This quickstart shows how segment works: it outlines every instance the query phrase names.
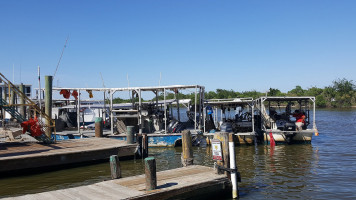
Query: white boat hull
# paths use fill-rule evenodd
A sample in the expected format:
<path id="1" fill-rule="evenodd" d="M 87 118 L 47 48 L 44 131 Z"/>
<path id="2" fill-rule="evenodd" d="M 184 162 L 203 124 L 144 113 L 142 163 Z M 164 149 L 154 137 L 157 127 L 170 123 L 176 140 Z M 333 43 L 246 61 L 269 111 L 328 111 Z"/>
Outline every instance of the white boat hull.
<path id="1" fill-rule="evenodd" d="M 271 139 L 269 134 L 271 131 L 275 142 L 278 143 L 289 143 L 290 141 L 288 141 L 288 135 L 290 134 L 294 134 L 293 138 L 292 136 L 291 142 L 296 143 L 309 143 L 312 141 L 312 137 L 314 133 L 314 131 L 310 129 L 307 130 L 299 131 L 290 132 L 292 131 L 288 131 L 273 130 L 269 130 L 264 133 L 264 140 L 269 143 Z"/>

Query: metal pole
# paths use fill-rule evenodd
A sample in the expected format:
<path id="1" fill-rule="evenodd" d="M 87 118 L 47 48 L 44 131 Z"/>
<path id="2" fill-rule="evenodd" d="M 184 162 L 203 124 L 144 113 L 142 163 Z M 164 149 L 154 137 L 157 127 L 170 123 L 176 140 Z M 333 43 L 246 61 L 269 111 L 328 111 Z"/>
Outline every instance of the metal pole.
<path id="1" fill-rule="evenodd" d="M 315 98 L 312 99 L 313 103 L 313 127 L 314 131 L 316 128 L 315 115 L 316 117 L 315 112 L 316 108 L 315 107 Z"/>
<path id="2" fill-rule="evenodd" d="M 231 141 L 229 136 L 229 147 L 230 163 L 230 168 L 232 169 L 236 169 L 236 163 L 235 158 L 236 160 L 235 154 L 235 150 L 234 141 L 232 140 Z M 234 199 L 238 198 L 239 195 L 238 194 L 237 177 L 237 176 L 236 172 L 231 172 L 231 176 L 232 190 L 232 198 Z M 231 138 L 232 139 L 232 135 Z"/>
<path id="3" fill-rule="evenodd" d="M 255 131 L 254 128 L 254 105 L 252 105 L 251 110 L 252 124 L 252 131 L 254 132 Z"/>
<path id="4" fill-rule="evenodd" d="M 141 95 L 141 89 L 139 89 L 139 95 L 138 93 L 139 97 L 139 133 L 141 134 L 143 130 L 142 119 L 142 112 L 141 114 L 142 110 L 142 106 Z"/>
<path id="5" fill-rule="evenodd" d="M 195 126 L 194 129 L 196 133 L 197 122 L 196 121 L 197 105 L 197 86 L 195 86 L 195 104 L 194 119 Z"/>
<path id="6" fill-rule="evenodd" d="M 201 108 L 204 108 L 204 102 L 205 96 L 204 91 L 205 91 L 204 87 L 201 87 L 201 93 L 200 98 Z M 203 119 L 205 123 L 205 115 L 206 113 L 205 112 L 201 112 L 202 114 L 202 121 Z M 204 126 L 204 131 L 205 129 L 205 124 Z"/>
<path id="7" fill-rule="evenodd" d="M 77 107 L 78 111 L 76 112 L 78 112 L 77 116 L 78 124 L 78 132 L 81 136 L 81 139 L 83 135 L 82 134 L 80 130 L 80 102 L 81 104 L 80 95 L 80 90 L 78 90 L 78 95 L 79 93 L 78 98 Z M 83 122 L 84 120 L 84 115 L 83 117 Z"/>
<path id="8" fill-rule="evenodd" d="M 159 108 L 158 101 L 158 90 L 155 91 L 156 97 L 156 104 L 157 110 Z"/>
<path id="9" fill-rule="evenodd" d="M 114 123 L 113 125 L 114 122 L 113 117 L 113 92 L 114 91 L 110 90 L 110 111 L 111 125 L 111 134 L 115 134 L 113 132 Z"/>
<path id="10" fill-rule="evenodd" d="M 42 109 L 42 104 L 41 99 L 42 101 L 41 94 L 42 93 L 41 89 L 40 74 L 40 66 L 38 66 L 38 77 L 39 91 L 38 90 L 39 94 L 39 106 L 41 111 Z M 41 117 L 41 112 L 40 114 L 40 119 Z"/>
<path id="11" fill-rule="evenodd" d="M 167 114 L 166 99 L 166 88 L 164 88 L 164 115 L 165 129 L 165 134 L 167 134 Z"/>
<path id="12" fill-rule="evenodd" d="M 202 88 L 200 86 L 199 89 L 199 130 L 201 130 L 202 120 L 202 100 L 201 102 L 202 97 L 201 92 L 202 92 Z"/>
<path id="13" fill-rule="evenodd" d="M 177 108 L 178 120 L 180 123 L 180 110 L 179 107 L 180 109 L 179 104 L 179 92 L 177 88 L 176 100 L 177 102 Z"/>
<path id="14" fill-rule="evenodd" d="M 3 106 L 1 106 L 2 122 L 2 126 L 5 131 L 5 118 L 6 112 L 5 114 Z M 1 92 L 3 100 L 6 102 L 6 94 L 5 89 L 6 91 L 6 87 L 4 84 L 4 87 L 1 87 L 2 91 Z"/>
<path id="15" fill-rule="evenodd" d="M 257 143 L 257 139 L 255 131 L 254 122 L 254 105 L 251 106 L 251 110 L 252 124 L 252 131 L 254 135 L 254 142 L 256 146 Z"/>
<path id="16" fill-rule="evenodd" d="M 206 131 L 205 126 L 206 128 L 206 121 L 205 116 L 204 114 L 204 118 L 203 123 L 204 125 L 203 130 L 204 128 L 203 132 L 205 133 Z M 203 113 L 206 113 L 206 108 L 203 108 Z"/>

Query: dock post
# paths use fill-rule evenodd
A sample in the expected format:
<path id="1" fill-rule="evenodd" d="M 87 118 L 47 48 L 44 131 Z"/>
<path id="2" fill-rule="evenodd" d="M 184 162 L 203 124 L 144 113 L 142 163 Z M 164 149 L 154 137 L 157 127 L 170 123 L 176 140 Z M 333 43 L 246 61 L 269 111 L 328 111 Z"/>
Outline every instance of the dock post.
<path id="1" fill-rule="evenodd" d="M 5 123 L 4 125 L 5 121 L 5 113 L 3 108 L 4 107 L 0 105 L 1 113 L 2 120 L 1 124 L 4 131 L 5 129 Z M 0 100 L 2 100 L 2 99 L 6 101 L 6 99 L 5 88 L 0 87 L 2 88 L 0 88 L 1 91 L 0 96 Z M 0 78 L 0 82 L 1 84 L 1 80 Z"/>
<path id="2" fill-rule="evenodd" d="M 143 133 L 145 134 L 142 134 L 142 157 L 144 158 L 148 157 L 148 138 L 147 133 Z"/>
<path id="3" fill-rule="evenodd" d="M 45 112 L 51 119 L 52 117 L 52 78 L 54 77 L 50 76 L 45 76 Z M 52 128 L 47 128 L 45 133 L 48 138 L 51 138 L 52 130 Z M 49 127 L 51 127 L 51 123 L 48 118 L 46 121 L 46 125 Z"/>
<path id="4" fill-rule="evenodd" d="M 95 137 L 103 137 L 103 121 L 101 117 L 99 117 L 95 119 Z"/>
<path id="5" fill-rule="evenodd" d="M 112 179 L 122 178 L 121 177 L 121 169 L 118 156 L 117 155 L 114 155 L 110 156 L 110 163 L 111 175 Z"/>
<path id="6" fill-rule="evenodd" d="M 193 160 L 194 160 L 193 156 L 192 141 L 191 134 L 189 130 L 184 130 L 182 133 L 182 152 L 181 161 L 183 166 L 185 167 L 191 165 L 193 165 Z"/>
<path id="7" fill-rule="evenodd" d="M 223 161 L 217 161 L 217 164 L 226 168 L 228 168 L 230 167 L 229 158 L 229 133 L 225 132 L 220 132 L 222 133 L 217 133 L 214 135 L 214 139 L 219 139 L 221 141 L 222 147 L 222 151 Z M 227 172 L 224 173 L 228 176 L 229 180 L 230 178 L 230 174 Z M 222 170 L 219 170 L 219 173 L 222 173 Z"/>
<path id="8" fill-rule="evenodd" d="M 149 158 L 145 158 L 145 168 L 146 186 L 146 191 L 152 190 L 156 189 L 157 185 L 156 170 L 156 162 L 154 157 L 147 157 Z"/>
<path id="9" fill-rule="evenodd" d="M 23 96 L 21 94 L 20 99 L 20 104 L 21 104 L 20 109 L 20 113 L 25 119 L 26 117 L 26 106 L 24 106 L 25 102 L 25 100 Z M 23 83 L 21 83 L 19 88 L 22 93 L 25 94 L 25 89 Z"/>
<path id="10" fill-rule="evenodd" d="M 234 170 L 235 169 L 237 169 L 236 164 L 235 149 L 233 133 L 230 133 L 229 136 L 229 145 L 230 163 L 230 168 Z M 231 172 L 232 191 L 232 198 L 234 199 L 239 198 L 238 184 L 237 180 L 238 180 L 237 176 L 237 172 Z"/>
<path id="11" fill-rule="evenodd" d="M 135 127 L 133 126 L 127 126 L 127 132 L 126 136 L 127 140 L 127 144 L 133 144 L 134 142 L 134 131 Z"/>

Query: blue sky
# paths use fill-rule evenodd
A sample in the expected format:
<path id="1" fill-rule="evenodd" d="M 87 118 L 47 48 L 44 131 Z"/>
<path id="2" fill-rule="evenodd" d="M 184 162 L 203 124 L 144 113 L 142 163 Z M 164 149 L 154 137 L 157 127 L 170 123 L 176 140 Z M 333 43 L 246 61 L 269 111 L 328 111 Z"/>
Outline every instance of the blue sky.
<path id="1" fill-rule="evenodd" d="M 54 80 L 54 85 L 62 87 L 102 87 L 101 72 L 107 87 L 126 87 L 128 74 L 131 86 L 157 86 L 162 72 L 161 85 L 184 84 L 195 84 L 204 85 L 208 91 L 220 88 L 238 91 L 256 90 L 263 92 L 270 88 L 277 88 L 284 92 L 292 89 L 297 85 L 307 88 L 314 86 L 321 87 L 331 85 L 332 81 L 338 78 L 345 78 L 355 81 L 356 67 L 356 1 L 300 0 L 241 1 L 179 0 L 111 1 L 78 1 L 0 0 L 0 71 L 11 80 L 13 79 L 13 65 L 15 70 L 15 83 L 21 82 L 37 86 L 37 66 L 41 67 L 42 81 L 44 75 L 53 75 L 66 39 L 70 36 Z"/>

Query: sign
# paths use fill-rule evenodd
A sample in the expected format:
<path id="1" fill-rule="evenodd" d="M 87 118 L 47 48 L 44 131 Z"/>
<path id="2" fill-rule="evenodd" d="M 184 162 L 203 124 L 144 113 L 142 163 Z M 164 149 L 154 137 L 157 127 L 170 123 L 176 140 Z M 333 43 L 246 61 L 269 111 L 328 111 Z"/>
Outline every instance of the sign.
<path id="1" fill-rule="evenodd" d="M 213 160 L 223 161 L 221 160 L 223 160 L 222 155 L 221 144 L 220 140 L 216 139 L 212 139 L 211 141 L 212 147 Z"/>

